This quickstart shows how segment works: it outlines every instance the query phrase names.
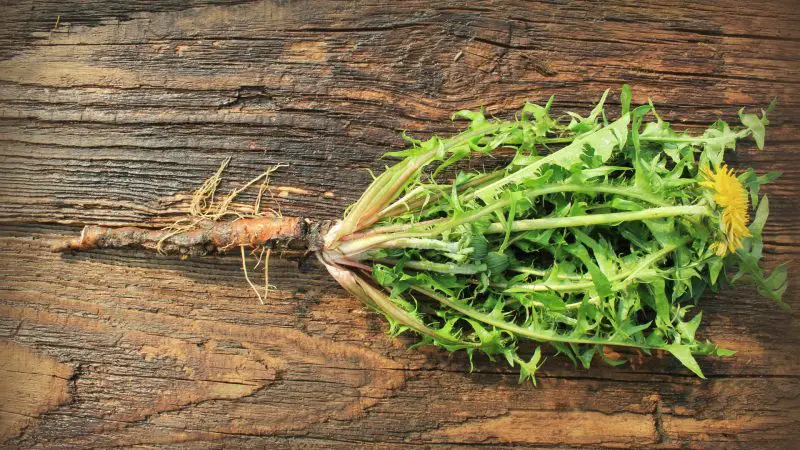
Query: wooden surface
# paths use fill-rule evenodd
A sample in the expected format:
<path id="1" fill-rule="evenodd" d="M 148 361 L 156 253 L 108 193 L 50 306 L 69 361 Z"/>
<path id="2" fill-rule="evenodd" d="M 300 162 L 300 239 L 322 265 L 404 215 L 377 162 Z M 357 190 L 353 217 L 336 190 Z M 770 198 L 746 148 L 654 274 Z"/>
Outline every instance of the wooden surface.
<path id="1" fill-rule="evenodd" d="M 589 3 L 441 2 L 141 2 L 28 0 L 0 6 L 0 439 L 6 447 L 170 446 L 199 448 L 256 446 L 320 448 L 515 445 L 538 447 L 790 448 L 800 437 L 800 329 L 796 288 L 800 283 L 800 148 L 800 13 L 794 2 L 709 2 L 697 5 L 658 1 L 646 7 Z M 605 88 L 631 83 L 637 103 L 651 97 L 678 127 L 690 128 L 721 117 L 734 122 L 740 106 L 758 107 L 780 97 L 763 154 L 747 143 L 735 158 L 734 166 L 783 171 L 785 176 L 767 188 L 773 213 L 766 231 L 766 265 L 791 259 L 788 315 L 744 286 L 704 298 L 701 334 L 739 352 L 733 358 L 701 360 L 709 380 L 699 380 L 669 358 L 636 359 L 632 367 L 577 369 L 557 359 L 548 360 L 539 374 L 540 388 L 517 384 L 515 370 L 479 358 L 472 374 L 465 357 L 428 349 L 408 351 L 407 342 L 387 338 L 383 321 L 350 297 L 313 261 L 298 272 L 296 261 L 272 259 L 271 280 L 279 288 L 260 306 L 243 280 L 236 256 L 185 261 L 142 253 L 106 251 L 64 256 L 47 252 L 49 241 L 77 234 L 82 224 L 170 223 L 187 203 L 186 196 L 228 156 L 233 156 L 226 187 L 244 182 L 275 162 L 291 164 L 274 175 L 274 192 L 284 214 L 336 219 L 370 182 L 366 168 L 381 170 L 381 153 L 402 147 L 401 129 L 423 137 L 456 129 L 447 119 L 452 111 L 484 105 L 489 112 L 509 118 L 526 99 L 541 101 L 556 93 L 558 109 L 585 112 Z"/>

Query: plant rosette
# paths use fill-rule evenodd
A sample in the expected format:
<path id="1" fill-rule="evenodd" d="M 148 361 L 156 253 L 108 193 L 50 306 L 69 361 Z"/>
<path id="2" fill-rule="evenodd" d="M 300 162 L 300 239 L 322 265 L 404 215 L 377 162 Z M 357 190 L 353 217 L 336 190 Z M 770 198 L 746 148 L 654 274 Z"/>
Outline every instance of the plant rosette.
<path id="1" fill-rule="evenodd" d="M 631 89 L 625 85 L 621 94 L 622 111 L 618 119 L 609 120 L 603 108 L 608 90 L 586 118 L 572 112 L 561 118 L 551 118 L 552 97 L 544 106 L 527 103 L 514 120 L 489 119 L 480 111 L 460 111 L 453 116 L 471 121 L 466 130 L 454 136 L 423 141 L 407 138 L 412 147 L 386 156 L 403 158 L 378 177 L 326 237 L 319 257 L 334 278 L 350 293 L 387 318 L 391 336 L 407 332 L 420 337 L 416 345 L 434 345 L 450 351 L 463 350 L 471 356 L 477 351 L 520 367 L 520 382 L 533 377 L 542 360 L 542 344 L 587 368 L 596 355 L 614 366 L 625 361 L 607 359 L 604 346 L 667 351 L 698 376 L 704 377 L 693 355 L 727 356 L 734 352 L 695 339 L 702 313 L 690 314 L 705 290 L 740 280 L 756 284 L 759 293 L 785 307 L 781 299 L 786 287 L 786 268 L 782 264 L 767 275 L 758 265 L 763 246 L 761 237 L 769 208 L 767 197 L 758 197 L 760 186 L 778 177 L 777 172 L 759 176 L 750 169 L 737 175 L 723 163 L 724 152 L 735 149 L 736 142 L 751 135 L 762 150 L 769 108 L 760 115 L 739 112 L 743 128 L 733 129 L 720 119 L 699 136 L 677 132 L 659 116 L 651 103 L 631 110 Z M 461 171 L 444 183 L 441 171 L 477 153 L 489 155 L 502 148 L 515 154 L 506 166 L 492 171 Z M 531 358 L 522 358 L 526 341 Z M 756 211 L 751 223 L 750 206 Z"/>

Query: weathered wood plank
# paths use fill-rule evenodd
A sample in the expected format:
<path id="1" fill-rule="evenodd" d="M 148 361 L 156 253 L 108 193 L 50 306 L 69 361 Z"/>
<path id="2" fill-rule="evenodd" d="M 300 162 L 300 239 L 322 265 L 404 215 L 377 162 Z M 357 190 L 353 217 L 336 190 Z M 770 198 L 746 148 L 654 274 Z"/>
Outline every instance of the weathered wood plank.
<path id="1" fill-rule="evenodd" d="M 270 274 L 276 289 L 265 307 L 258 304 L 242 279 L 237 258 L 229 257 L 184 261 L 138 253 L 108 251 L 77 255 L 49 254 L 46 245 L 87 223 L 164 225 L 180 214 L 188 194 L 228 156 L 235 157 L 226 178 L 229 187 L 246 181 L 271 164 L 290 163 L 273 176 L 274 199 L 286 214 L 335 219 L 362 192 L 385 151 L 401 147 L 400 130 L 423 136 L 456 130 L 447 119 L 454 110 L 484 106 L 491 113 L 509 116 L 526 100 L 542 101 L 556 93 L 559 110 L 585 111 L 603 90 L 627 82 L 635 87 L 635 102 L 652 97 L 677 127 L 696 128 L 720 116 L 734 123 L 739 107 L 761 107 L 779 97 L 764 153 L 745 144 L 733 165 L 785 172 L 783 178 L 767 188 L 773 213 L 766 231 L 767 265 L 790 259 L 790 283 L 798 285 L 798 151 L 800 116 L 800 12 L 788 1 L 745 5 L 734 1 L 679 6 L 667 0 L 646 6 L 499 2 L 434 4 L 427 2 L 165 2 L 140 4 L 63 0 L 4 5 L 0 20 L 0 381 L 0 439 L 8 447 L 169 446 L 189 447 L 254 446 L 326 448 L 484 445 L 488 446 L 788 447 L 800 437 L 800 369 L 798 312 L 781 313 L 745 286 L 705 298 L 703 335 L 739 352 L 733 358 L 700 360 L 707 382 L 691 377 L 671 358 L 635 358 L 631 367 L 582 370 L 551 358 L 542 369 L 539 389 L 517 385 L 515 370 L 478 358 L 472 375 L 466 358 L 429 349 L 407 351 L 405 341 L 386 338 L 381 318 L 367 312 L 312 263 L 298 273 L 295 261 L 273 259 Z"/>

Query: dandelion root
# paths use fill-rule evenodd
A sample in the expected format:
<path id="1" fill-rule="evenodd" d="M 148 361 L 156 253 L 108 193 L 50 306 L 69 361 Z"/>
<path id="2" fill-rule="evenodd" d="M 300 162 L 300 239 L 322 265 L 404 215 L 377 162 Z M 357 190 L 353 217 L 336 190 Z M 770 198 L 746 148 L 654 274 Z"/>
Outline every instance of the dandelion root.
<path id="1" fill-rule="evenodd" d="M 140 248 L 150 250 L 158 250 L 166 254 L 177 254 L 196 256 L 237 250 L 241 246 L 256 247 L 264 245 L 287 246 L 292 240 L 301 247 L 313 251 L 320 247 L 322 232 L 329 224 L 325 221 L 314 221 L 297 217 L 256 217 L 227 221 L 200 220 L 192 229 L 177 233 L 167 230 L 126 227 L 116 228 L 97 226 L 88 226 L 83 229 L 80 238 L 62 242 L 53 247 L 53 251 L 84 251 L 107 248 Z"/>

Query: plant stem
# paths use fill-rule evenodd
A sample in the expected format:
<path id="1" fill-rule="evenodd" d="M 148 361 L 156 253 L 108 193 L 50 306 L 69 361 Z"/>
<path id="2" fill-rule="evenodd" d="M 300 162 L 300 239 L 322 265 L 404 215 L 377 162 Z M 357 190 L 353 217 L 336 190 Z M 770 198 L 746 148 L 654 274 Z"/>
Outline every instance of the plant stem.
<path id="1" fill-rule="evenodd" d="M 621 195 L 645 201 L 661 206 L 668 205 L 664 201 L 630 187 L 629 188 L 612 186 L 596 185 L 570 184 L 556 184 L 524 191 L 520 194 L 524 198 L 531 199 L 549 194 L 556 193 L 576 192 L 579 193 L 607 193 Z M 510 198 L 494 202 L 465 216 L 441 223 L 434 229 L 433 233 L 437 235 L 442 232 L 462 224 L 471 222 L 481 217 L 489 214 L 499 209 L 509 207 L 511 203 L 520 199 Z M 425 222 L 418 224 L 424 226 Z"/>
<path id="2" fill-rule="evenodd" d="M 514 266 L 508 268 L 508 270 L 516 272 L 521 273 L 543 277 L 547 276 L 551 273 L 552 269 L 540 269 L 532 267 Z M 583 280 L 587 279 L 591 279 L 590 275 L 576 275 L 558 274 L 557 277 L 563 279 Z"/>
<path id="3" fill-rule="evenodd" d="M 533 144 L 538 144 L 542 145 L 551 144 L 561 144 L 570 143 L 579 138 L 581 135 L 576 135 L 574 136 L 560 137 L 556 138 L 538 137 L 534 138 Z M 522 142 L 522 140 L 513 138 L 508 138 L 504 143 L 505 146 L 511 146 L 520 145 Z M 480 143 L 485 145 L 488 141 L 484 142 L 483 138 Z"/>
<path id="4" fill-rule="evenodd" d="M 647 136 L 643 136 L 639 135 L 639 140 L 648 142 L 671 143 L 703 143 L 717 139 L 721 137 L 705 137 L 701 136 L 693 137 L 692 136 L 686 137 L 669 137 Z M 736 132 L 736 139 L 740 139 L 747 136 L 750 132 L 746 129 Z"/>
<path id="5" fill-rule="evenodd" d="M 410 260 L 403 263 L 403 267 L 415 270 L 424 271 L 430 271 L 444 273 L 470 275 L 482 272 L 487 269 L 485 264 L 467 264 L 445 263 L 437 263 L 429 261 L 420 261 Z M 391 259 L 375 259 L 374 262 L 385 264 L 396 265 L 400 261 Z"/>
<path id="6" fill-rule="evenodd" d="M 570 136 L 572 137 L 552 138 L 546 138 L 542 140 L 536 142 L 536 143 L 547 144 L 572 143 L 578 137 L 574 136 Z"/>
<path id="7" fill-rule="evenodd" d="M 655 137 L 639 136 L 639 140 L 645 142 L 651 142 L 674 143 L 689 143 L 702 142 L 709 139 L 700 137 Z"/>
<path id="8" fill-rule="evenodd" d="M 412 238 L 399 238 L 387 242 L 380 248 L 411 248 L 416 249 L 439 250 L 451 253 L 456 253 L 459 249 L 459 243 L 427 238 Z"/>
<path id="9" fill-rule="evenodd" d="M 709 214 L 708 208 L 703 205 L 686 205 L 684 206 L 672 206 L 652 208 L 636 211 L 587 215 L 521 220 L 516 221 L 511 224 L 512 231 L 526 231 L 559 228 L 578 227 L 594 225 L 611 224 L 629 221 L 646 220 L 679 216 L 700 216 Z M 487 229 L 487 233 L 496 234 L 505 232 L 503 224 L 499 223 L 493 223 Z"/>
<path id="10" fill-rule="evenodd" d="M 436 219 L 418 223 L 394 226 L 391 225 L 383 229 L 386 233 L 376 234 L 371 233 L 355 239 L 349 239 L 340 243 L 338 250 L 344 254 L 352 256 L 373 248 L 398 247 L 390 243 L 395 240 L 413 237 L 435 237 L 446 231 L 466 223 L 472 222 L 495 211 L 508 207 L 512 202 L 521 200 L 517 198 L 507 198 L 483 207 L 463 216 L 450 220 Z M 569 184 L 555 184 L 520 192 L 521 197 L 531 199 L 548 194 L 568 192 L 589 193 L 605 193 L 625 196 L 645 201 L 658 205 L 666 205 L 664 201 L 631 187 L 598 185 Z M 596 217 L 605 215 L 575 216 L 576 217 Z M 512 231 L 519 231 L 514 229 L 514 224 L 526 221 L 516 221 L 512 226 Z M 425 227 L 435 226 L 430 230 L 425 230 Z"/>

